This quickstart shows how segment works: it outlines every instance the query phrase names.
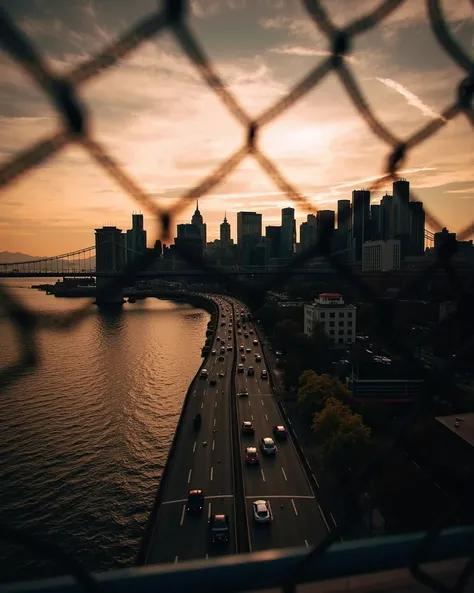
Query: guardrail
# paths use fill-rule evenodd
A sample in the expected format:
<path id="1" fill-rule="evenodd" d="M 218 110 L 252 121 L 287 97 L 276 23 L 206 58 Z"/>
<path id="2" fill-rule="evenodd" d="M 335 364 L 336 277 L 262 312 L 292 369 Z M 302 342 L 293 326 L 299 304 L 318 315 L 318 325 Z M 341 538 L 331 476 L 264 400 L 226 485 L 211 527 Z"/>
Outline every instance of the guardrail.
<path id="1" fill-rule="evenodd" d="M 396 591 L 395 572 L 390 580 L 385 572 L 414 566 L 417 561 L 425 563 L 442 563 L 452 583 L 462 571 L 461 562 L 453 559 L 464 559 L 471 556 L 474 543 L 474 527 L 462 527 L 445 530 L 429 546 L 424 547 L 426 533 L 418 533 L 387 536 L 333 544 L 323 556 L 303 566 L 308 549 L 278 550 L 255 553 L 251 555 L 224 557 L 216 561 L 211 560 L 182 563 L 178 565 L 159 565 L 110 571 L 95 575 L 101 590 L 119 593 L 162 591 L 168 593 L 191 591 L 195 593 L 236 593 L 274 589 L 279 591 L 290 575 L 296 575 L 296 584 L 325 581 L 318 590 L 331 592 L 352 590 L 367 591 L 387 589 L 387 583 L 391 583 Z M 0 593 L 76 593 L 82 589 L 72 577 L 59 577 L 54 579 L 8 584 L 0 587 Z M 382 573 L 378 588 L 372 581 L 356 588 L 357 576 L 374 574 Z M 343 579 L 348 578 L 339 589 L 332 586 L 330 579 Z M 448 571 L 444 561 L 452 560 Z M 411 586 L 416 581 L 411 577 Z"/>
<path id="2" fill-rule="evenodd" d="M 146 525 L 144 535 L 137 555 L 136 564 L 140 566 L 146 563 L 151 540 L 153 535 L 160 506 L 162 501 L 163 491 L 163 487 L 166 481 L 171 463 L 175 452 L 190 397 L 200 373 L 205 366 L 211 354 L 209 353 L 203 360 L 195 376 L 189 386 L 183 401 L 183 405 L 181 410 L 174 435 L 170 447 L 167 458 L 159 484 L 153 506 Z M 219 324 L 220 316 L 220 311 L 218 306 L 213 299 L 209 297 L 209 303 L 214 304 L 218 318 L 214 332 L 213 340 Z M 185 298 L 186 294 L 182 293 L 180 298 Z"/>
<path id="3" fill-rule="evenodd" d="M 237 319 L 234 300 L 232 304 L 234 327 L 234 354 L 232 370 L 231 393 L 231 416 L 233 459 L 234 491 L 235 513 L 235 520 L 237 527 L 238 552 L 245 553 L 249 552 L 251 548 L 250 541 L 250 535 L 246 505 L 245 488 L 242 465 L 242 454 L 241 437 L 239 427 L 237 396 L 236 391 L 236 369 L 238 357 L 237 336 L 236 327 Z"/>

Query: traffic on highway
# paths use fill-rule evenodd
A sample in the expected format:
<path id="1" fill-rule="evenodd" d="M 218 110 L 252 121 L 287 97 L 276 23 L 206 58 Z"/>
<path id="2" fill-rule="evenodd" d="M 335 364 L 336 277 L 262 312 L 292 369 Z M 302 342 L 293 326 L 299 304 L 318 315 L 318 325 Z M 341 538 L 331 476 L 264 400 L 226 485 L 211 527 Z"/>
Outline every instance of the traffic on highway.
<path id="1" fill-rule="evenodd" d="M 168 563 L 233 554 L 238 551 L 237 539 L 235 483 L 234 472 L 241 471 L 246 510 L 245 519 L 248 551 L 314 545 L 325 537 L 329 529 L 284 423 L 272 392 L 258 331 L 249 317 L 246 307 L 234 299 L 213 295 L 219 311 L 212 349 L 192 387 L 177 443 L 162 491 L 161 502 L 147 553 L 146 564 Z M 240 451 L 236 451 L 232 431 L 237 431 Z"/>

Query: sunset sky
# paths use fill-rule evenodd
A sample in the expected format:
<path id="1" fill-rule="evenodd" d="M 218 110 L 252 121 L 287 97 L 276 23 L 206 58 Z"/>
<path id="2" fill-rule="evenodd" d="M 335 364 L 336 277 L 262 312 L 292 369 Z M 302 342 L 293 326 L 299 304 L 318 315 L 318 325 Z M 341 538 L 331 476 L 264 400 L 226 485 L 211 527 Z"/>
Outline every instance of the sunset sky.
<path id="1" fill-rule="evenodd" d="M 155 200 L 168 206 L 243 144 L 244 131 L 205 84 L 171 35 L 167 32 L 142 45 L 119 64 L 86 84 L 79 93 L 91 112 L 91 132 Z M 192 2 L 188 23 L 234 95 L 251 116 L 256 116 L 277 100 L 327 55 L 327 41 L 306 15 L 298 0 L 197 0 Z M 338 199 L 350 198 L 352 190 L 362 188 L 381 173 L 389 150 L 359 117 L 334 72 L 317 87 L 260 133 L 260 146 L 286 176 L 317 207 L 334 209 Z M 1 194 L 0 249 L 38 255 L 55 255 L 94 244 L 94 227 L 110 224 L 129 229 L 132 211 L 142 211 L 79 147 L 70 146 L 5 189 Z M 409 0 L 374 30 L 357 38 L 349 63 L 375 113 L 400 137 L 406 137 L 443 111 L 453 100 L 464 72 L 445 55 L 429 28 L 424 0 Z M 159 5 L 155 0 L 6 0 L 2 4 L 48 59 L 52 69 L 62 73 L 85 60 Z M 474 216 L 474 130 L 462 115 L 409 154 L 403 170 L 417 196 L 452 231 L 460 231 Z M 53 107 L 12 59 L 0 52 L 0 163 L 58 128 L 59 122 Z M 199 201 L 211 240 L 218 237 L 218 226 L 226 213 L 236 239 L 236 213 L 241 210 L 260 211 L 265 225 L 280 223 L 280 209 L 291 204 L 248 156 L 236 171 Z M 474 12 L 471 0 L 445 0 L 443 4 L 452 34 L 468 55 L 474 56 Z M 380 4 L 374 0 L 326 0 L 326 9 L 340 27 Z M 175 222 L 188 222 L 196 205 L 191 202 Z M 296 206 L 298 223 L 304 220 L 307 214 Z M 145 224 L 152 234 L 154 226 L 145 211 Z M 374 192 L 372 201 L 378 201 L 383 192 Z"/>

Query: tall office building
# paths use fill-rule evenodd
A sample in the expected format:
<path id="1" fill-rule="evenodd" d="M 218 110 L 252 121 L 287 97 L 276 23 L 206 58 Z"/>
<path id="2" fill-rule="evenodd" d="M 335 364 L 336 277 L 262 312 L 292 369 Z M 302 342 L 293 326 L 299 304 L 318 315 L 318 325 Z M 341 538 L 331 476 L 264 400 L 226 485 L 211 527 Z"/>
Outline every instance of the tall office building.
<path id="1" fill-rule="evenodd" d="M 262 214 L 254 212 L 242 212 L 237 212 L 237 241 L 239 246 L 242 246 L 244 240 L 251 237 L 253 241 L 260 242 L 262 238 Z"/>
<path id="2" fill-rule="evenodd" d="M 382 240 L 382 220 L 381 222 L 382 214 L 382 208 L 380 204 L 372 204 L 370 210 L 370 234 L 369 241 L 378 241 Z"/>
<path id="3" fill-rule="evenodd" d="M 337 220 L 338 230 L 342 233 L 348 233 L 351 228 L 351 204 L 350 200 L 342 199 L 337 201 Z"/>
<path id="4" fill-rule="evenodd" d="M 410 232 L 410 218 L 409 199 L 410 197 L 409 182 L 404 179 L 393 182 L 393 212 L 396 237 L 402 241 L 402 254 L 404 250 L 403 242 L 407 243 Z"/>
<path id="5" fill-rule="evenodd" d="M 95 230 L 96 264 L 96 271 L 100 273 L 119 273 L 123 271 L 125 263 L 125 236 L 120 229 L 114 226 L 105 226 Z"/>
<path id="6" fill-rule="evenodd" d="M 281 226 L 265 226 L 265 236 L 269 245 L 269 258 L 279 258 L 281 251 Z"/>
<path id="7" fill-rule="evenodd" d="M 191 224 L 199 228 L 203 244 L 203 249 L 205 249 L 207 242 L 207 227 L 203 220 L 203 218 L 199 210 L 198 201 L 196 203 L 196 209 L 193 215 L 191 220 Z"/>
<path id="8" fill-rule="evenodd" d="M 380 204 L 381 208 L 380 215 L 380 220 L 382 239 L 387 240 L 394 238 L 396 234 L 395 231 L 393 217 L 392 213 L 393 197 L 389 194 L 385 194 L 382 198 Z"/>
<path id="9" fill-rule="evenodd" d="M 410 239 L 410 255 L 419 256 L 424 254 L 425 250 L 425 213 L 423 203 L 415 201 L 409 203 L 410 211 L 410 231 L 409 235 Z"/>
<path id="10" fill-rule="evenodd" d="M 317 234 L 319 238 L 323 232 L 323 231 L 333 233 L 335 226 L 335 212 L 332 210 L 318 210 L 316 217 L 317 223 L 316 221 Z"/>
<path id="11" fill-rule="evenodd" d="M 361 261 L 362 255 L 362 246 L 365 241 L 369 240 L 370 236 L 370 190 L 354 190 L 352 193 L 352 235 L 355 261 Z"/>
<path id="12" fill-rule="evenodd" d="M 294 255 L 296 240 L 296 231 L 295 210 L 290 207 L 282 209 L 281 214 L 282 214 L 281 237 L 281 258 L 290 258 Z"/>
<path id="13" fill-rule="evenodd" d="M 132 216 L 132 229 L 126 230 L 125 243 L 125 261 L 128 263 L 146 252 L 146 232 L 144 229 L 144 223 L 143 214 L 134 214 Z"/>
<path id="14" fill-rule="evenodd" d="M 317 239 L 317 217 L 313 214 L 308 214 L 306 222 L 302 223 L 300 226 L 300 245 L 302 250 L 308 249 L 314 245 Z"/>
<path id="15" fill-rule="evenodd" d="M 175 246 L 183 251 L 188 252 L 202 256 L 204 253 L 204 243 L 201 228 L 195 224 L 179 224 L 177 227 L 177 236 L 175 239 Z"/>
<path id="16" fill-rule="evenodd" d="M 227 222 L 226 213 L 223 221 L 220 226 L 220 242 L 222 247 L 228 247 L 231 243 L 231 228 L 229 223 Z"/>

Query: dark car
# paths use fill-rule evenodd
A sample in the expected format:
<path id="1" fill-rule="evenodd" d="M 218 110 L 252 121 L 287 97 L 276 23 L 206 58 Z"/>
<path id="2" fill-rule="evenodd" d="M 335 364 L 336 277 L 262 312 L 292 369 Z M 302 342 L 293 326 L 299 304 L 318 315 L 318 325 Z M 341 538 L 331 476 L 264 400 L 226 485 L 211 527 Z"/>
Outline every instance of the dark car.
<path id="1" fill-rule="evenodd" d="M 215 377 L 211 378 L 210 383 L 211 386 L 215 386 L 217 383 L 217 379 L 218 378 Z"/>
<path id="2" fill-rule="evenodd" d="M 240 397 L 244 397 L 249 395 L 249 393 L 247 389 L 245 388 L 241 390 L 240 390 L 238 394 Z"/>
<path id="3" fill-rule="evenodd" d="M 204 495 L 202 490 L 195 489 L 190 491 L 188 497 L 186 509 L 188 513 L 199 513 L 203 510 L 204 502 Z"/>
<path id="4" fill-rule="evenodd" d="M 212 543 L 227 543 L 229 540 L 229 519 L 228 515 L 224 514 L 215 514 L 211 516 L 209 522 L 211 539 Z"/>
<path id="5" fill-rule="evenodd" d="M 254 376 L 255 372 L 253 367 L 251 366 L 249 367 L 248 367 L 247 371 L 247 375 L 250 376 Z"/>
<path id="6" fill-rule="evenodd" d="M 274 437 L 278 440 L 286 440 L 288 435 L 287 431 L 285 427 L 281 425 L 278 425 L 273 427 L 273 433 Z"/>

